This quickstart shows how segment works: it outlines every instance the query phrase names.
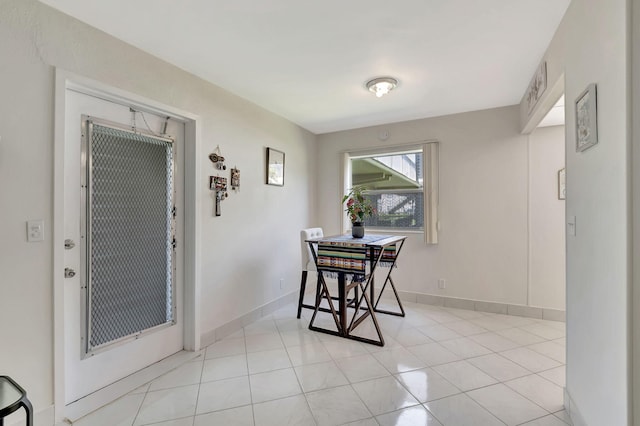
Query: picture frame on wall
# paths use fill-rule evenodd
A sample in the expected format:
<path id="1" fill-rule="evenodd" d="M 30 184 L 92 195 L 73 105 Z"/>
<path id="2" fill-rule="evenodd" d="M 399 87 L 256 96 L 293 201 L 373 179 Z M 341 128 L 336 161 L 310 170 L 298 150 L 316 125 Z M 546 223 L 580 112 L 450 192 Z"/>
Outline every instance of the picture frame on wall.
<path id="1" fill-rule="evenodd" d="M 527 89 L 526 95 L 527 109 L 528 114 L 532 114 L 531 113 L 539 100 L 541 98 L 547 87 L 547 66 L 546 61 L 540 64 L 537 69 Z"/>
<path id="2" fill-rule="evenodd" d="M 598 143 L 597 124 L 597 85 L 592 83 L 579 95 L 575 102 L 576 138 L 576 152 L 582 152 Z"/>
<path id="3" fill-rule="evenodd" d="M 563 168 L 558 171 L 558 199 L 561 200 L 565 200 L 566 198 L 566 168 Z"/>
<path id="4" fill-rule="evenodd" d="M 267 159 L 266 170 L 266 185 L 284 186 L 285 157 L 285 153 L 281 151 L 268 147 L 266 154 Z"/>

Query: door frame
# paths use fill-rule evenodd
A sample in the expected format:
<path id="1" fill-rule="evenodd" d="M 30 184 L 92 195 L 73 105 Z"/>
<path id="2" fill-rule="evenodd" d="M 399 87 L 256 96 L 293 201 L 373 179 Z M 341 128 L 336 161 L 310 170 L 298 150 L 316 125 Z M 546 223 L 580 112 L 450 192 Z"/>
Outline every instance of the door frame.
<path id="1" fill-rule="evenodd" d="M 64 225 L 64 172 L 66 93 L 68 89 L 116 103 L 134 106 L 142 110 L 171 117 L 184 123 L 184 213 L 184 241 L 180 241 L 184 249 L 184 279 L 183 350 L 196 351 L 200 349 L 199 296 L 201 289 L 200 260 L 201 234 L 201 221 L 198 214 L 203 201 L 202 196 L 197 190 L 201 167 L 196 154 L 201 151 L 201 137 L 202 121 L 200 117 L 194 114 L 108 85 L 70 72 L 59 68 L 55 68 L 53 174 L 53 223 L 52 230 L 53 258 L 53 356 L 55 421 L 60 423 L 65 417 L 65 347 L 64 336 L 65 332 L 64 313 L 64 242 L 65 238 Z"/>

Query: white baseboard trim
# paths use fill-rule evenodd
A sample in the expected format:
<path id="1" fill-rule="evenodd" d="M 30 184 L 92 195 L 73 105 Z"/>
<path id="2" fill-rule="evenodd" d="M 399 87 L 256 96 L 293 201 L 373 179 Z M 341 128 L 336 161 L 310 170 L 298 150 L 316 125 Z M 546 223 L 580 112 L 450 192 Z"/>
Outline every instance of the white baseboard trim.
<path id="1" fill-rule="evenodd" d="M 54 423 L 54 406 L 51 405 L 43 409 L 36 411 L 36 407 L 34 407 L 33 426 L 52 426 Z M 4 424 L 8 426 L 24 426 L 26 423 L 26 416 L 23 408 L 6 417 L 4 420 Z"/>
<path id="2" fill-rule="evenodd" d="M 181 351 L 149 366 L 118 381 L 65 406 L 65 420 L 73 422 L 129 393 L 156 378 L 180 366 L 194 358 L 200 356 L 201 352 Z M 52 421 L 47 426 L 53 425 L 53 416 Z"/>
<path id="3" fill-rule="evenodd" d="M 566 314 L 564 310 L 528 306 L 485 301 L 436 295 L 398 290 L 398 296 L 402 301 L 461 309 L 471 310 L 508 315 L 518 316 L 562 322 L 566 322 Z M 394 300 L 392 291 L 385 291 L 381 299 Z M 305 294 L 308 295 L 315 293 L 315 287 L 311 288 L 308 287 Z"/>
<path id="4" fill-rule="evenodd" d="M 272 313 L 291 302 L 297 301 L 299 292 L 296 290 L 263 305 L 237 318 L 201 335 L 201 347 L 204 348 L 238 331 L 244 327 Z"/>
<path id="5" fill-rule="evenodd" d="M 565 386 L 564 391 L 564 405 L 565 409 L 569 416 L 574 426 L 588 426 L 586 422 L 580 412 L 577 406 L 571 397 L 569 393 Z"/>
<path id="6" fill-rule="evenodd" d="M 566 313 L 562 310 L 511 304 L 483 301 L 471 299 L 459 298 L 404 291 L 397 291 L 401 300 L 410 302 L 470 310 L 534 318 L 555 321 L 566 322 Z M 392 293 L 385 293 L 384 298 L 392 297 Z"/>

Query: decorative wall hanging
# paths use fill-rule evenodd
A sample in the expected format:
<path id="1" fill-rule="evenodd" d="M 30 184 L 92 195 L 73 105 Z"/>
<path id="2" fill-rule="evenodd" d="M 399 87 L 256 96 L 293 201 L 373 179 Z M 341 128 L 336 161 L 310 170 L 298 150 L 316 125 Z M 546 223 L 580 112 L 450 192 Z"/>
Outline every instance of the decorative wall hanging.
<path id="1" fill-rule="evenodd" d="M 281 151 L 276 150 L 272 148 L 267 148 L 266 184 L 270 185 L 283 186 L 284 184 L 284 168 L 285 154 Z"/>
<path id="2" fill-rule="evenodd" d="M 210 176 L 210 190 L 215 191 L 215 216 L 221 216 L 220 202 L 228 197 L 227 186 L 227 178 L 216 176 Z"/>
<path id="3" fill-rule="evenodd" d="M 597 144 L 598 143 L 597 126 L 597 89 L 596 84 L 589 84 L 587 88 L 580 94 L 575 102 L 576 138 L 576 151 L 581 152 Z"/>
<path id="4" fill-rule="evenodd" d="M 565 200 L 566 198 L 566 169 L 564 168 L 558 171 L 558 199 L 561 200 Z"/>
<path id="5" fill-rule="evenodd" d="M 240 173 L 239 169 L 235 168 L 231 168 L 231 185 L 232 189 L 236 191 L 240 189 Z"/>
<path id="6" fill-rule="evenodd" d="M 217 169 L 220 170 L 226 170 L 226 166 L 224 163 L 225 159 L 222 155 L 220 150 L 219 145 L 218 145 L 212 154 L 209 155 L 209 158 Z"/>
<path id="7" fill-rule="evenodd" d="M 547 87 L 547 65 L 545 61 L 538 67 L 529 85 L 526 93 L 527 109 L 527 113 L 530 114 L 540 98 L 541 98 Z"/>

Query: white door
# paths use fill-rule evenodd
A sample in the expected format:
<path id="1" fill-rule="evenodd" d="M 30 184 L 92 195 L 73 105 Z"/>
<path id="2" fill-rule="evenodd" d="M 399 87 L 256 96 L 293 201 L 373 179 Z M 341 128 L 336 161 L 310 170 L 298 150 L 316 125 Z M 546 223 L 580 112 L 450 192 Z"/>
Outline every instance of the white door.
<path id="1" fill-rule="evenodd" d="M 66 94 L 65 129 L 65 185 L 64 216 L 65 238 L 74 241 L 75 247 L 65 250 L 65 267 L 76 271 L 75 276 L 66 278 L 64 294 L 65 354 L 65 404 L 71 403 L 183 349 L 183 258 L 180 241 L 183 234 L 183 161 L 184 123 L 147 112 L 132 113 L 129 105 L 123 105 L 67 89 Z M 81 287 L 86 280 L 81 278 L 82 264 L 85 259 L 83 241 L 85 234 L 82 209 L 86 209 L 82 186 L 82 115 L 93 117 L 148 132 L 160 134 L 167 122 L 166 134 L 174 138 L 174 189 L 173 200 L 176 208 L 175 233 L 178 244 L 173 253 L 173 321 L 145 332 L 120 339 L 116 344 L 106 344 L 98 350 L 87 353 L 85 333 L 86 327 L 86 292 Z"/>

